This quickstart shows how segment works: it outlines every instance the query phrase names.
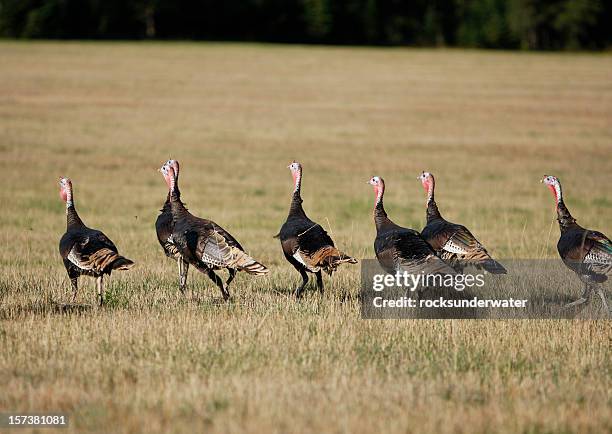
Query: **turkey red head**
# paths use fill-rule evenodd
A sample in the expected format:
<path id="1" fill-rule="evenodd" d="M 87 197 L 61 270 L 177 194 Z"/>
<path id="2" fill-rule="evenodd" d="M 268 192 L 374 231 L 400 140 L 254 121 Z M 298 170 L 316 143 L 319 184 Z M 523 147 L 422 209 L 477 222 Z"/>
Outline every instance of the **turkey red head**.
<path id="1" fill-rule="evenodd" d="M 73 202 L 72 201 L 72 184 L 70 179 L 65 177 L 60 177 L 59 183 L 60 187 L 60 196 L 63 201 L 67 203 L 67 207 L 72 206 Z"/>
<path id="2" fill-rule="evenodd" d="M 431 173 L 427 172 L 422 172 L 417 178 L 423 185 L 424 190 L 425 188 L 425 193 L 428 193 L 434 189 L 436 185 L 436 181 Z"/>
<path id="3" fill-rule="evenodd" d="M 295 161 L 294 161 L 287 166 L 290 170 L 293 178 L 294 184 L 294 191 L 298 191 L 300 188 L 302 173 L 302 167 L 300 163 Z"/>
<path id="4" fill-rule="evenodd" d="M 172 167 L 175 173 L 176 177 L 177 180 L 179 176 L 179 164 L 177 160 L 171 159 L 164 164 L 167 166 Z"/>
<path id="5" fill-rule="evenodd" d="M 371 186 L 372 184 L 375 194 L 375 205 L 377 205 L 381 202 L 384 192 L 385 187 L 384 180 L 377 176 L 373 176 L 368 182 Z"/>
<path id="6" fill-rule="evenodd" d="M 562 192 L 561 185 L 559 179 L 554 176 L 548 175 L 544 175 L 544 177 L 540 181 L 549 188 L 553 194 L 557 205 L 562 201 Z"/>
<path id="7" fill-rule="evenodd" d="M 167 164 L 174 160 L 170 160 L 164 164 L 159 170 L 164 178 L 168 187 L 169 191 L 172 192 L 176 184 L 176 173 L 172 164 Z M 178 168 L 178 162 L 177 165 Z"/>

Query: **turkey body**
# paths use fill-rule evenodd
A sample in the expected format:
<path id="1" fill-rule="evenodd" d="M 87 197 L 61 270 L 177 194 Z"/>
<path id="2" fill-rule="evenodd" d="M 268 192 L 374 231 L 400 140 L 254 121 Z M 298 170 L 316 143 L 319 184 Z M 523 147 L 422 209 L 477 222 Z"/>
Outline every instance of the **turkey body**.
<path id="1" fill-rule="evenodd" d="M 336 248 L 332 239 L 322 227 L 305 216 L 301 217 L 290 216 L 281 228 L 278 236 L 281 242 L 283 253 L 286 259 L 302 276 L 304 286 L 308 281 L 307 272 L 316 274 L 318 288 L 322 293 L 323 287 L 321 270 L 331 275 L 342 262 L 354 263 L 358 261 L 341 252 Z M 296 296 L 300 297 L 304 288 L 300 287 L 296 292 Z"/>
<path id="2" fill-rule="evenodd" d="M 456 274 L 454 270 L 438 257 L 433 249 L 416 230 L 402 227 L 392 222 L 384 213 L 384 209 L 380 209 L 377 221 L 377 233 L 374 244 L 374 249 L 378 262 L 387 273 L 393 274 L 399 271 L 414 274 L 420 273 L 429 274 Z"/>
<path id="3" fill-rule="evenodd" d="M 506 269 L 498 262 L 493 259 L 485 248 L 465 226 L 449 222 L 440 217 L 429 220 L 421 233 L 423 237 L 432 247 L 440 257 L 457 271 L 462 271 L 466 266 L 470 265 L 478 269 L 483 269 L 493 274 L 507 274 Z"/>
<path id="4" fill-rule="evenodd" d="M 176 248 L 180 256 L 179 263 L 179 270 L 182 263 L 192 265 L 199 271 L 207 275 L 220 289 L 223 297 L 226 301 L 230 297 L 229 285 L 234 278 L 237 271 L 244 271 L 250 274 L 259 275 L 266 274 L 269 270 L 263 265 L 248 255 L 240 244 L 231 234 L 211 220 L 200 218 L 191 214 L 181 201 L 178 192 L 175 187 L 176 180 L 173 169 L 167 167 L 165 176 L 170 178 L 170 210 L 172 218 L 171 228 L 172 232 L 167 241 L 172 245 L 170 249 Z M 225 284 L 214 271 L 220 269 L 228 269 L 229 276 Z M 165 230 L 169 231 L 171 226 L 166 226 Z"/>
<path id="5" fill-rule="evenodd" d="M 59 250 L 64 262 L 67 271 L 70 277 L 84 275 L 95 277 L 99 277 L 105 274 L 109 276 L 114 269 L 126 269 L 133 265 L 132 261 L 120 255 L 115 245 L 105 234 L 98 230 L 91 229 L 83 225 L 82 227 L 74 228 L 70 228 L 62 237 L 59 244 Z"/>
<path id="6" fill-rule="evenodd" d="M 608 276 L 612 273 L 612 243 L 609 238 L 600 232 L 585 229 L 576 224 L 574 226 L 563 231 L 557 244 L 557 249 L 559 254 L 566 266 L 576 273 L 585 282 L 602 283 L 608 280 Z"/>
<path id="7" fill-rule="evenodd" d="M 600 232 L 586 229 L 578 225 L 566 209 L 562 201 L 559 206 L 561 209 L 560 214 L 565 214 L 565 218 L 559 218 L 561 234 L 557 244 L 557 250 L 564 264 L 577 275 L 584 284 L 584 288 L 580 298 L 566 305 L 566 308 L 583 304 L 590 300 L 593 291 L 597 292 L 608 315 L 612 314 L 608 304 L 604 288 L 602 284 L 607 281 L 612 273 L 612 243 L 609 238 Z"/>
<path id="8" fill-rule="evenodd" d="M 389 226 L 384 228 L 378 232 L 374 244 L 374 248 L 378 262 L 385 271 L 391 274 L 401 271 L 405 271 L 409 273 L 414 274 L 422 272 L 426 274 L 454 274 L 454 270 L 450 269 L 445 263 L 436 256 L 434 251 L 431 247 L 420 235 L 416 230 L 405 228 L 395 225 L 396 227 Z"/>
<path id="9" fill-rule="evenodd" d="M 294 161 L 289 167 L 294 175 L 294 191 L 288 215 L 277 236 L 280 240 L 283 253 L 286 259 L 300 274 L 302 278 L 302 283 L 295 291 L 296 298 L 300 298 L 309 280 L 308 273 L 316 274 L 318 289 L 322 294 L 324 289 L 322 271 L 330 275 L 343 263 L 356 264 L 357 260 L 342 252 L 334 246 L 334 242 L 322 226 L 308 218 L 302 207 L 301 188 L 302 166 Z"/>
<path id="10" fill-rule="evenodd" d="M 575 273 L 584 284 L 584 289 L 580 298 L 566 305 L 567 308 L 588 302 L 594 289 L 601 299 L 603 305 L 609 314 L 611 313 L 602 284 L 607 281 L 612 271 L 612 243 L 608 237 L 600 232 L 586 229 L 579 225 L 573 217 L 564 203 L 560 181 L 556 177 L 545 175 L 542 180 L 551 190 L 555 196 L 557 216 L 560 230 L 560 237 L 557 244 L 557 248 L 559 255 L 566 266 Z"/>
<path id="11" fill-rule="evenodd" d="M 73 205 L 67 207 L 67 230 L 61 238 L 59 244 L 59 251 L 73 288 L 73 294 L 72 301 L 76 300 L 78 289 L 78 278 L 82 275 L 90 276 L 96 278 L 100 306 L 103 302 L 103 275 L 111 275 L 113 270 L 127 270 L 133 266 L 134 262 L 120 255 L 114 243 L 101 231 L 89 228 L 80 219 Z"/>
<path id="12" fill-rule="evenodd" d="M 168 196 L 159 216 L 158 216 L 155 224 L 157 237 L 158 241 L 166 256 L 176 261 L 178 266 L 179 284 L 179 288 L 182 294 L 185 295 L 189 266 L 189 262 L 183 258 L 179 249 L 173 240 L 174 224 L 170 201 L 170 193 Z"/>
<path id="13" fill-rule="evenodd" d="M 230 295 L 228 288 L 237 271 L 244 271 L 250 274 L 260 275 L 268 272 L 267 268 L 244 252 L 243 248 L 237 240 L 224 229 L 210 220 L 202 219 L 192 215 L 185 210 L 186 214 L 175 217 L 172 238 L 173 243 L 177 248 L 183 260 L 210 277 L 221 290 L 223 298 L 227 300 Z M 218 275 L 213 270 L 228 269 L 229 277 L 224 284 Z"/>
<path id="14" fill-rule="evenodd" d="M 170 198 L 168 197 L 162 209 L 160 214 L 157 218 L 155 224 L 158 241 L 167 257 L 177 260 L 181 257 L 178 249 L 172 239 L 172 234 L 174 230 L 174 225 L 170 203 Z"/>
<path id="15" fill-rule="evenodd" d="M 506 269 L 491 257 L 487 250 L 465 226 L 447 221 L 441 216 L 434 198 L 435 188 L 435 180 L 432 174 L 424 171 L 419 178 L 427 192 L 426 225 L 420 233 L 423 237 L 443 260 L 454 268 L 457 272 L 462 272 L 466 266 L 472 266 L 477 269 L 483 269 L 493 274 L 507 274 Z"/>

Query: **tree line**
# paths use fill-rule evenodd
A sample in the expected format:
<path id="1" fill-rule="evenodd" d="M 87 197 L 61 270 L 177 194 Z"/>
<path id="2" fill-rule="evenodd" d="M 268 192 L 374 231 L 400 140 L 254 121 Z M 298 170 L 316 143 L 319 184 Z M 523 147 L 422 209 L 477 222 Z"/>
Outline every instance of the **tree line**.
<path id="1" fill-rule="evenodd" d="M 612 2 L 607 0 L 99 0 L 0 0 L 0 36 L 12 38 L 87 39 L 172 39 L 250 41 L 329 44 L 437 46 L 481 47 L 489 48 L 551 50 L 602 49 L 612 46 Z"/>

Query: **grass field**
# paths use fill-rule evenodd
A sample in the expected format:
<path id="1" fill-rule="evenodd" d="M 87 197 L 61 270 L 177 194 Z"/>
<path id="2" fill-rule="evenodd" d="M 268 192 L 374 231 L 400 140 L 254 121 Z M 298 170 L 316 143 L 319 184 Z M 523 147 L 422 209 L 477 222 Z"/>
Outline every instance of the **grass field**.
<path id="1" fill-rule="evenodd" d="M 71 416 L 70 431 L 120 432 L 157 431 L 260 432 L 604 433 L 612 431 L 612 334 L 609 321 L 465 321 L 457 320 L 365 321 L 358 315 L 359 266 L 344 267 L 330 280 L 323 298 L 311 290 L 300 303 L 290 296 L 300 277 L 284 259 L 278 242 L 272 238 L 286 218 L 292 186 L 287 164 L 295 158 L 304 164 L 303 192 L 305 211 L 328 229 L 341 249 L 359 258 L 373 258 L 372 190 L 365 182 L 376 173 L 387 180 L 386 209 L 396 222 L 420 229 L 424 222 L 424 194 L 416 176 L 425 169 L 437 177 L 437 201 L 444 216 L 467 225 L 497 258 L 555 258 L 558 233 L 551 194 L 538 182 L 545 173 L 561 177 L 568 207 L 581 224 L 612 235 L 612 55 L 540 54 L 444 50 L 369 49 L 217 44 L 43 43 L 0 42 L 0 165 L 5 186 L 2 190 L 0 269 L 0 411 L 65 412 Z M 157 168 L 170 157 L 180 160 L 182 197 L 194 213 L 218 221 L 272 271 L 264 278 L 239 275 L 232 286 L 233 299 L 226 304 L 208 279 L 191 271 L 189 281 L 197 300 L 182 299 L 177 288 L 176 265 L 162 254 L 152 226 L 167 192 Z M 131 271 L 112 275 L 107 294 L 108 306 L 70 314 L 57 313 L 53 303 L 69 301 L 70 287 L 56 247 L 65 229 L 64 206 L 58 195 L 59 175 L 73 178 L 76 208 L 87 225 L 103 230 L 137 266 Z M 94 282 L 82 277 L 79 303 L 95 305 Z M 582 285 L 569 270 L 566 278 L 576 286 L 567 298 L 578 297 Z"/>

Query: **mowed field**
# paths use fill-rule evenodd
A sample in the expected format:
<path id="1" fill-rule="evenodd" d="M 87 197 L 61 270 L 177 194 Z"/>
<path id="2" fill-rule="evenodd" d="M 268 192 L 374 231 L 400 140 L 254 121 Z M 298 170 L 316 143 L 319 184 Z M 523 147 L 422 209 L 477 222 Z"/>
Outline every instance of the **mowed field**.
<path id="1" fill-rule="evenodd" d="M 563 183 L 566 202 L 579 223 L 612 236 L 612 57 L 608 54 L 534 54 L 475 51 L 342 48 L 222 44 L 152 43 L 0 43 L 0 165 L 4 187 L 0 191 L 0 412 L 65 412 L 71 417 L 68 431 L 131 432 L 279 432 L 600 433 L 612 431 L 612 333 L 609 321 L 361 320 L 359 308 L 360 265 L 344 267 L 329 280 L 323 297 L 311 289 L 299 303 L 291 296 L 300 276 L 285 260 L 275 236 L 286 217 L 293 183 L 286 165 L 295 158 L 304 165 L 302 193 L 307 214 L 326 228 L 341 249 L 358 258 L 372 258 L 375 232 L 372 217 L 373 191 L 366 181 L 375 174 L 386 178 L 385 207 L 393 220 L 408 227 L 423 228 L 425 195 L 416 177 L 425 169 L 437 175 L 436 199 L 445 218 L 467 225 L 496 258 L 556 258 L 558 231 L 551 193 L 538 182 L 544 174 L 558 175 Z M 153 225 L 167 192 L 157 168 L 170 157 L 181 161 L 181 196 L 194 214 L 215 220 L 233 234 L 252 255 L 271 268 L 265 278 L 238 274 L 228 303 L 208 278 L 190 269 L 189 283 L 195 297 L 185 300 L 178 291 L 177 265 L 162 254 Z M 94 280 L 80 278 L 79 312 L 61 312 L 56 305 L 70 301 L 70 285 L 58 252 L 58 242 L 65 229 L 65 210 L 57 192 L 59 175 L 73 178 L 76 208 L 87 225 L 103 230 L 137 267 L 113 274 L 106 289 L 107 307 L 96 308 Z M 568 301 L 579 296 L 582 285 L 568 269 L 569 286 L 560 297 Z"/>

